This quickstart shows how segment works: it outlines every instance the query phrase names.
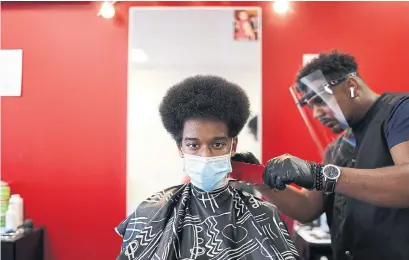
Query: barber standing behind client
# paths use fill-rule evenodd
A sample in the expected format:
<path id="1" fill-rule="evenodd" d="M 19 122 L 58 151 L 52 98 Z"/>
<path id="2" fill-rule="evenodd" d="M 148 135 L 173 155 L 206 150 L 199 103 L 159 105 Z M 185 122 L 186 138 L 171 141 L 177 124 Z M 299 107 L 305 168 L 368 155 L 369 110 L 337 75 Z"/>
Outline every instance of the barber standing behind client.
<path id="1" fill-rule="evenodd" d="M 344 128 L 350 127 L 356 139 L 356 147 L 352 162 L 348 167 L 340 167 L 330 164 L 324 165 L 306 161 L 288 154 L 277 157 L 268 162 L 263 176 L 264 182 L 269 188 L 277 190 L 275 205 L 286 214 L 295 218 L 301 218 L 306 206 L 317 207 L 316 196 L 310 196 L 306 193 L 292 191 L 292 187 L 286 187 L 290 184 L 295 184 L 310 190 L 327 194 L 336 193 L 335 197 L 342 196 L 346 199 L 344 205 L 333 205 L 341 208 L 340 216 L 333 216 L 331 235 L 334 254 L 337 260 L 347 259 L 362 260 L 409 260 L 409 93 L 386 93 L 379 95 L 373 92 L 365 83 L 358 73 L 358 66 L 353 56 L 336 52 L 327 54 L 323 54 L 301 69 L 297 77 L 297 82 L 303 90 L 306 103 L 314 110 L 324 105 L 330 108 L 337 119 Z M 282 192 L 287 194 L 286 199 L 278 194 Z"/>

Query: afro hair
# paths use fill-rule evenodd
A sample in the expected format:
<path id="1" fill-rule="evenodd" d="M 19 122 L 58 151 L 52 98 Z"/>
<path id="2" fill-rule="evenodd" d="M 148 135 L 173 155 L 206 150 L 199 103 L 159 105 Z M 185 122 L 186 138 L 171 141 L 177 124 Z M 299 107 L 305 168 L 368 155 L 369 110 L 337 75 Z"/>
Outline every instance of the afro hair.
<path id="1" fill-rule="evenodd" d="M 358 72 L 358 65 L 354 57 L 348 54 L 339 52 L 335 50 L 329 53 L 320 53 L 318 57 L 314 59 L 309 63 L 300 69 L 296 77 L 296 82 L 300 84 L 300 88 L 306 88 L 300 82 L 301 79 L 317 70 L 321 70 L 324 75 L 328 81 L 334 80 L 353 72 Z M 304 89 L 301 91 L 305 91 Z"/>
<path id="2" fill-rule="evenodd" d="M 248 119 L 250 114 L 250 105 L 248 97 L 243 89 L 237 85 L 221 77 L 208 75 L 198 75 L 185 79 L 181 82 L 171 87 L 163 98 L 159 108 L 160 115 L 165 129 L 170 133 L 177 143 L 181 143 L 184 123 L 187 119 L 196 117 L 209 118 L 220 120 L 226 123 L 229 131 L 229 137 L 234 137 L 238 135 L 244 126 Z"/>

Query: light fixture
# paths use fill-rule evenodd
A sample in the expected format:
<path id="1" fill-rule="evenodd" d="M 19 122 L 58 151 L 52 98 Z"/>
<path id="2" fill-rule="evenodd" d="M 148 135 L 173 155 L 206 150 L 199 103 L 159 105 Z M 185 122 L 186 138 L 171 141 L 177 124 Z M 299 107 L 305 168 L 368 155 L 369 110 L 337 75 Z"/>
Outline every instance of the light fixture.
<path id="1" fill-rule="evenodd" d="M 115 1 L 106 1 L 104 2 L 103 2 L 98 13 L 98 16 L 101 16 L 106 19 L 112 19 L 115 15 L 115 6 L 114 8 Z"/>
<path id="2" fill-rule="evenodd" d="M 287 13 L 290 9 L 290 5 L 288 0 L 276 0 L 275 2 L 274 0 L 273 7 L 274 11 L 280 14 L 282 14 Z"/>

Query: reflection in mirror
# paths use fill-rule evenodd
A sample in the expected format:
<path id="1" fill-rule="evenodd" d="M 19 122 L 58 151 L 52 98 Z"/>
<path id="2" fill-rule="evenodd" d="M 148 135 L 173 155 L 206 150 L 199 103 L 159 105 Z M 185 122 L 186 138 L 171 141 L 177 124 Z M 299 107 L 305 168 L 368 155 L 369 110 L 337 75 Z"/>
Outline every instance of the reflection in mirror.
<path id="1" fill-rule="evenodd" d="M 252 114 L 248 123 L 239 136 L 238 151 L 250 151 L 261 161 L 261 39 L 261 9 L 256 7 L 243 9 L 219 8 L 142 8 L 130 8 L 129 39 L 128 117 L 127 160 L 127 212 L 131 213 L 140 202 L 155 192 L 171 186 L 181 184 L 183 180 L 182 161 L 179 155 L 174 141 L 164 128 L 159 117 L 158 106 L 167 89 L 184 78 L 198 74 L 211 74 L 223 77 L 240 85 L 247 93 L 250 99 Z"/>

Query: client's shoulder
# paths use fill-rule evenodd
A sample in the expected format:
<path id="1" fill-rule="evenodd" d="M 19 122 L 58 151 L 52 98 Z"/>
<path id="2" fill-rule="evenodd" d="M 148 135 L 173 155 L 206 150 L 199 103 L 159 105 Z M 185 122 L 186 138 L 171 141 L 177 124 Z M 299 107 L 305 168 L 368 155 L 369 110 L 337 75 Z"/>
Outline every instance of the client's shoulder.
<path id="1" fill-rule="evenodd" d="M 271 212 L 279 212 L 278 208 L 274 205 L 253 195 L 246 190 L 242 188 L 244 182 L 238 181 L 230 181 L 229 183 L 234 189 L 244 203 L 248 205 L 252 208 L 258 208 L 267 210 Z"/>
<path id="2" fill-rule="evenodd" d="M 254 217 L 257 222 L 261 222 L 265 223 L 269 222 L 274 223 L 279 226 L 283 225 L 284 221 L 283 220 L 280 212 L 278 208 L 274 205 L 255 196 L 244 191 L 239 190 L 235 189 L 235 194 L 233 200 L 235 200 L 234 204 L 237 209 L 242 207 L 239 205 L 242 204 Z"/>
<path id="3" fill-rule="evenodd" d="M 116 232 L 123 238 L 127 230 L 131 230 L 133 235 L 135 230 L 140 230 L 162 209 L 169 207 L 171 207 L 173 203 L 167 203 L 177 199 L 178 195 L 182 193 L 187 184 L 182 184 L 165 189 L 152 195 L 140 203 L 134 212 L 133 212 L 115 228 Z"/>
<path id="4" fill-rule="evenodd" d="M 181 185 L 173 186 L 171 187 L 155 193 L 140 203 L 140 204 L 136 210 L 137 211 L 143 210 L 145 207 L 149 207 L 150 210 L 151 208 L 156 206 L 161 207 L 166 203 L 173 199 L 174 199 L 174 197 L 181 193 L 181 191 L 185 188 L 187 184 L 183 184 Z"/>

